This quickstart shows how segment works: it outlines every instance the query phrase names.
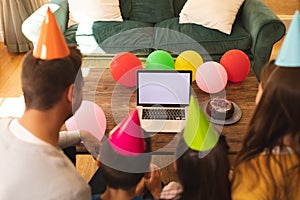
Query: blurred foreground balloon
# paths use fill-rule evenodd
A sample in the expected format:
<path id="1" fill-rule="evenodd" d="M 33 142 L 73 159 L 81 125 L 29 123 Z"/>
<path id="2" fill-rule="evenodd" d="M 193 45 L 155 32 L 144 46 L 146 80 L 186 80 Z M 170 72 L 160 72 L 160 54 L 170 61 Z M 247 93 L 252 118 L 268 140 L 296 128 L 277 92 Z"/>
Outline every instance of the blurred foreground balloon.
<path id="1" fill-rule="evenodd" d="M 149 55 L 146 60 L 146 69 L 157 70 L 167 70 L 174 69 L 174 61 L 171 55 L 167 52 L 163 50 L 157 50 L 149 54 Z"/>
<path id="2" fill-rule="evenodd" d="M 103 111 L 98 105 L 93 102 L 84 100 L 79 108 L 72 117 L 67 120 L 65 124 L 66 124 L 67 131 L 68 130 L 84 130 L 88 131 L 94 135 L 98 140 L 101 140 L 104 135 L 106 128 L 106 119 L 105 115 Z"/>
<path id="3" fill-rule="evenodd" d="M 116 82 L 117 81 L 120 84 L 127 87 L 135 87 L 136 85 L 136 70 L 141 69 L 142 69 L 142 64 L 140 60 L 134 54 L 127 52 L 123 52 L 118 54 L 112 59 L 112 60 L 110 64 L 110 69 L 112 76 Z"/>
<path id="4" fill-rule="evenodd" d="M 210 62 L 206 62 L 200 66 L 197 70 L 196 78 L 196 82 L 199 88 L 205 92 L 208 93 L 212 94 L 217 93 L 221 91 L 225 88 L 228 79 L 227 74 L 223 66 L 218 63 L 213 61 L 208 61 Z"/>
<path id="5" fill-rule="evenodd" d="M 179 54 L 175 61 L 175 69 L 178 70 L 191 70 L 192 72 L 192 79 L 193 81 L 196 80 L 196 72 L 198 67 L 203 64 L 203 60 L 201 56 L 195 51 L 191 50 L 187 50 Z"/>
<path id="6" fill-rule="evenodd" d="M 247 76 L 250 70 L 250 61 L 248 57 L 244 52 L 240 50 L 234 49 L 235 50 L 230 50 L 225 53 L 221 58 L 220 63 L 225 69 L 227 73 L 228 76 L 228 80 L 235 83 L 242 82 Z"/>

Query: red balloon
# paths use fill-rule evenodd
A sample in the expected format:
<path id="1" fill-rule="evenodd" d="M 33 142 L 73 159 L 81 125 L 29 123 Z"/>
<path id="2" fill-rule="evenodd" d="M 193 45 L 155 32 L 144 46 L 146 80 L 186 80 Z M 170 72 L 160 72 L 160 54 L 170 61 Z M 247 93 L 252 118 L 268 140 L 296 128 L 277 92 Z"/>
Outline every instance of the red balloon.
<path id="1" fill-rule="evenodd" d="M 250 61 L 248 57 L 244 52 L 240 50 L 234 49 L 235 50 L 230 50 L 225 53 L 221 58 L 220 63 L 225 69 L 227 73 L 228 76 L 228 80 L 235 83 L 242 82 L 247 76 L 250 70 Z"/>
<path id="2" fill-rule="evenodd" d="M 136 85 L 136 70 L 141 69 L 142 69 L 142 64 L 140 60 L 134 54 L 127 52 L 124 52 L 117 54 L 112 60 L 110 64 L 110 69 L 113 79 L 122 85 L 128 87 L 135 87 Z"/>

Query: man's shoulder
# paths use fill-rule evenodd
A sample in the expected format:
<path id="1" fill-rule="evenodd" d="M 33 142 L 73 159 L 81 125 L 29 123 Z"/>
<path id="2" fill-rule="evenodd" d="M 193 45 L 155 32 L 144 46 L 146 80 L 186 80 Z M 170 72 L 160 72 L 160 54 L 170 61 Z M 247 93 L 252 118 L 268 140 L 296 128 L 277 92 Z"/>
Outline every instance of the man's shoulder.
<path id="1" fill-rule="evenodd" d="M 6 117 L 8 118 L 0 118 L 0 130 L 8 129 L 8 127 L 11 122 L 14 118 L 10 117 Z"/>

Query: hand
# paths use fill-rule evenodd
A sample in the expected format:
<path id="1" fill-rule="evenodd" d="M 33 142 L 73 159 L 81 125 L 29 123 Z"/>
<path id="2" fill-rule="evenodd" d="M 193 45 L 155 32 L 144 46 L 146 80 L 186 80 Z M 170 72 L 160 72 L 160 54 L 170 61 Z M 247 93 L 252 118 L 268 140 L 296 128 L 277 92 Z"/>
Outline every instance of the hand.
<path id="1" fill-rule="evenodd" d="M 150 191 L 154 199 L 160 199 L 161 189 L 162 189 L 161 186 L 162 173 L 160 169 L 155 165 L 154 164 L 150 164 L 150 172 L 149 172 L 145 175 L 144 180 L 146 188 Z"/>
<path id="2" fill-rule="evenodd" d="M 144 176 L 137 185 L 136 188 L 136 195 L 141 196 L 145 195 L 146 189 L 145 180 Z"/>
<path id="3" fill-rule="evenodd" d="M 89 132 L 87 131 L 81 130 L 80 133 L 80 138 L 83 144 L 87 150 L 88 151 L 89 151 L 94 158 L 98 161 L 100 160 L 100 156 L 101 146 L 102 146 L 101 141 L 100 141 L 94 136 Z"/>

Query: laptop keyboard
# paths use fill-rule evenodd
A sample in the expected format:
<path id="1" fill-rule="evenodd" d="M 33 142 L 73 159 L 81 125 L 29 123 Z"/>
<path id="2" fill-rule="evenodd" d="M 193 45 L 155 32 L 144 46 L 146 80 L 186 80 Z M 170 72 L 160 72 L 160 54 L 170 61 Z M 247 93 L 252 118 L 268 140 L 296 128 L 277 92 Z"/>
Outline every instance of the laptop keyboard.
<path id="1" fill-rule="evenodd" d="M 162 120 L 185 120 L 185 110 L 184 108 L 174 109 L 145 109 L 144 107 L 142 114 L 142 119 L 146 119 L 153 120 L 151 119 Z"/>

